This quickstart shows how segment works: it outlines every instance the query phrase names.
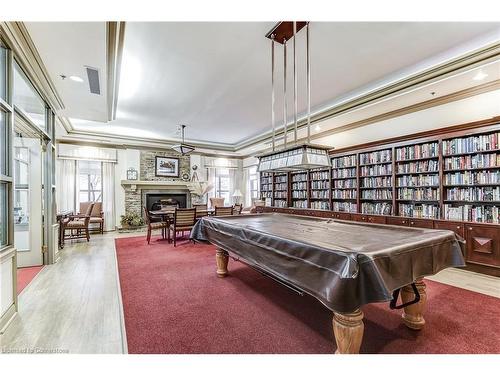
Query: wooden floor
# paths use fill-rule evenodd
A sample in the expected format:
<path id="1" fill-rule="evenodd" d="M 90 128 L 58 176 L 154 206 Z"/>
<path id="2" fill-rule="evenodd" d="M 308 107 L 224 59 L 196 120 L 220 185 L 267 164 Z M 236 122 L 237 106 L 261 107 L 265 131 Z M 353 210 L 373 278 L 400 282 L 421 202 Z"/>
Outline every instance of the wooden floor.
<path id="1" fill-rule="evenodd" d="M 102 235 L 93 235 L 89 244 L 81 240 L 66 246 L 58 263 L 44 268 L 28 287 L 21 293 L 19 300 L 19 313 L 3 335 L 0 335 L 0 349 L 20 349 L 31 348 L 56 349 L 73 353 L 127 353 L 126 338 L 124 330 L 121 297 L 117 275 L 114 238 L 118 237 L 142 235 L 137 233 L 120 235 L 113 233 Z M 500 278 L 491 277 L 458 269 L 447 269 L 429 279 L 500 298 Z"/>

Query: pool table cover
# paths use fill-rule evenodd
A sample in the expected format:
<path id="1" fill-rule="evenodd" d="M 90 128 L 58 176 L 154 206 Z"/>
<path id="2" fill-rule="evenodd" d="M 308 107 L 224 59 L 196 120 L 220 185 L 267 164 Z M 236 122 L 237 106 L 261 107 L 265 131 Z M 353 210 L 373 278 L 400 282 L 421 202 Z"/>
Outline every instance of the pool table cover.
<path id="1" fill-rule="evenodd" d="M 228 252 L 236 259 L 240 258 L 250 265 L 316 298 L 331 310 L 341 313 L 353 311 L 365 304 L 392 300 L 392 291 L 412 283 L 422 276 L 433 275 L 446 268 L 465 265 L 463 257 L 464 241 L 452 231 L 355 222 L 293 215 L 272 213 L 264 214 L 215 217 L 204 217 L 198 221 L 191 233 L 191 238 L 198 241 L 207 241 Z"/>

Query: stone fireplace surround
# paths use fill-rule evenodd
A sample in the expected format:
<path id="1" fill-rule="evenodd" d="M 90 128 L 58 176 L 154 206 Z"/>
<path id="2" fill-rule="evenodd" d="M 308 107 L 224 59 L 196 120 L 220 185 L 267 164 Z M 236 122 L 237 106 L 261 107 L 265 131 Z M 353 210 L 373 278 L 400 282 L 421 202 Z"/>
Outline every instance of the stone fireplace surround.
<path id="1" fill-rule="evenodd" d="M 135 213 L 143 217 L 143 208 L 146 204 L 146 194 L 163 194 L 167 195 L 172 194 L 186 194 L 186 206 L 191 208 L 192 202 L 196 202 L 197 196 L 193 196 L 193 188 L 189 182 L 181 181 L 143 181 L 139 180 L 135 181 L 127 180 L 122 180 L 121 184 L 125 191 L 125 213 Z"/>

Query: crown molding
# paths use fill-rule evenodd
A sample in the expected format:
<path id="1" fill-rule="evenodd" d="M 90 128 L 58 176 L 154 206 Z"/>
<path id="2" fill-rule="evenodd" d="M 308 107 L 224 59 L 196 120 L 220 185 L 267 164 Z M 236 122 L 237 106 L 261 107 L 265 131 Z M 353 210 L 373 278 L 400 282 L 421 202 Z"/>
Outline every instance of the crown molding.
<path id="1" fill-rule="evenodd" d="M 116 115 L 119 87 L 121 63 L 124 45 L 125 27 L 125 22 L 106 22 L 106 43 L 107 49 L 106 53 L 107 73 L 107 101 L 108 121 L 116 120 Z"/>
<path id="2" fill-rule="evenodd" d="M 59 95 L 41 58 L 32 39 L 31 38 L 27 29 L 23 22 L 0 22 L 0 35 L 7 45 L 8 48 L 12 50 L 15 59 L 27 75 L 41 95 L 54 112 L 60 111 L 65 108 L 62 98 Z"/>

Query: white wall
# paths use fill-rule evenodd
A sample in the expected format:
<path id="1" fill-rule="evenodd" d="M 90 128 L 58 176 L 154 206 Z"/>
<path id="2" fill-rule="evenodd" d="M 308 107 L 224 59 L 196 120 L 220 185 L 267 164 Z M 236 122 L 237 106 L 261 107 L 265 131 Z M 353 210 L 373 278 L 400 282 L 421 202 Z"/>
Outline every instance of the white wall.
<path id="1" fill-rule="evenodd" d="M 126 173 L 129 168 L 135 168 L 140 174 L 140 150 L 132 149 L 117 149 L 117 163 L 115 166 L 115 209 L 116 225 L 120 227 L 120 221 L 121 217 L 125 212 L 124 201 L 125 203 L 125 192 L 120 180 L 127 180 L 127 173 Z"/>
<path id="2" fill-rule="evenodd" d="M 319 139 L 314 142 L 315 143 L 328 145 L 337 148 L 341 148 L 394 137 L 412 134 L 424 131 L 466 123 L 489 118 L 500 115 L 500 90 L 494 91 L 438 106 L 405 115 L 336 134 Z"/>

